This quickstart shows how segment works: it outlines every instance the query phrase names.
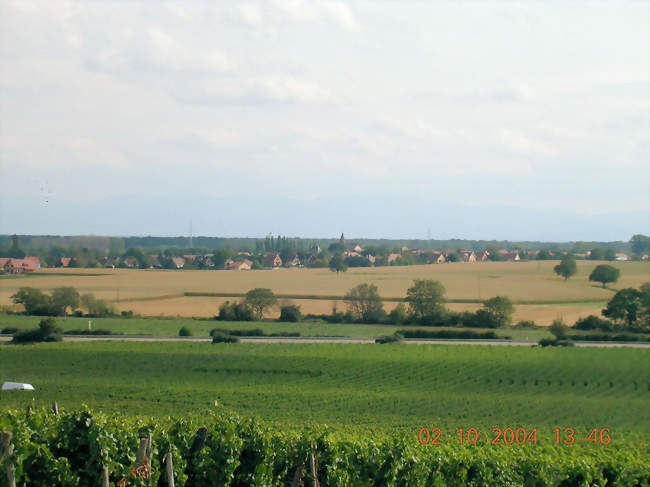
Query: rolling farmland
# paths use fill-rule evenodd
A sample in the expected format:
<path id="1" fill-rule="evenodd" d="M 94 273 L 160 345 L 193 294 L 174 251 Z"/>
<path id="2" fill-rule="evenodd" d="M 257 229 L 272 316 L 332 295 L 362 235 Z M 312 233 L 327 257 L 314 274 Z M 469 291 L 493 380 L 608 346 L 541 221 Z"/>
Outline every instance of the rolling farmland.
<path id="1" fill-rule="evenodd" d="M 386 301 L 385 306 L 388 311 L 402 298 L 414 279 L 423 278 L 440 280 L 446 288 L 448 299 L 453 310 L 475 309 L 478 302 L 496 295 L 508 295 L 516 304 L 514 320 L 532 319 L 541 324 L 548 324 L 560 315 L 568 322 L 589 314 L 598 314 L 603 305 L 612 295 L 612 291 L 587 280 L 588 275 L 597 262 L 578 261 L 578 274 L 566 282 L 553 273 L 554 261 L 458 263 L 437 265 L 365 268 L 350 269 L 339 276 L 326 269 L 286 269 L 251 271 L 178 271 L 109 269 L 48 269 L 35 275 L 0 280 L 0 304 L 10 305 L 10 296 L 21 286 L 31 286 L 47 290 L 60 286 L 74 286 L 82 293 L 91 292 L 100 298 L 112 301 L 119 310 L 130 310 L 147 316 L 214 316 L 221 302 L 244 293 L 254 287 L 266 287 L 300 305 L 305 313 L 329 313 L 335 304 L 342 308 L 342 295 L 351 288 L 366 281 L 375 284 Z M 650 278 L 650 263 L 644 262 L 611 263 L 621 269 L 622 279 L 610 288 L 637 287 Z M 186 296 L 194 292 L 199 296 Z M 215 292 L 219 297 L 208 296 Z"/>

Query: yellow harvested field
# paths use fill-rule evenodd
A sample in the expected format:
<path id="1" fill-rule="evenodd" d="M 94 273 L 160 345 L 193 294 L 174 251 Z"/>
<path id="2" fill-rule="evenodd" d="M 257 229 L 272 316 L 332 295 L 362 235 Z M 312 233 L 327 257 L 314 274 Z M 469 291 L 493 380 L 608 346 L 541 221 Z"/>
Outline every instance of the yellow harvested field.
<path id="1" fill-rule="evenodd" d="M 130 310 L 138 314 L 149 316 L 211 317 L 218 313 L 219 306 L 226 300 L 236 300 L 240 298 L 211 297 L 184 297 L 141 301 L 133 301 L 114 303 L 119 311 Z M 603 306 L 594 302 L 580 306 L 572 305 L 516 305 L 513 319 L 515 323 L 520 320 L 534 320 L 538 325 L 549 326 L 554 319 L 561 317 L 568 323 L 574 323 L 578 318 L 592 314 L 599 314 Z M 335 303 L 339 311 L 346 310 L 344 301 L 304 299 L 293 299 L 291 300 L 279 300 L 280 304 L 284 301 L 289 301 L 293 304 L 299 305 L 303 313 L 324 314 L 330 313 Z M 475 311 L 481 305 L 470 303 L 450 303 L 446 306 L 455 311 Z M 384 309 L 388 312 L 396 306 L 398 302 L 384 302 Z M 275 308 L 267 317 L 277 318 L 279 314 L 279 308 Z"/>
<path id="2" fill-rule="evenodd" d="M 618 262 L 608 263 L 621 269 L 621 280 L 606 290 L 586 278 L 598 262 L 578 261 L 578 274 L 566 282 L 553 273 L 557 261 L 457 263 L 419 266 L 357 268 L 338 275 L 326 269 L 288 269 L 245 271 L 198 271 L 107 269 L 44 269 L 40 275 L 0 279 L 0 305 L 11 304 L 10 296 L 20 287 L 29 286 L 48 291 L 59 286 L 73 286 L 81 293 L 93 293 L 99 298 L 114 302 L 119 309 L 129 309 L 145 315 L 190 316 L 213 316 L 225 298 L 197 297 L 184 297 L 185 292 L 214 293 L 244 293 L 254 287 L 270 288 L 277 294 L 308 296 L 341 296 L 352 287 L 365 282 L 376 284 L 383 298 L 402 298 L 414 279 L 437 279 L 446 287 L 448 299 L 483 300 L 496 295 L 507 295 L 516 302 L 528 302 L 516 306 L 515 320 L 533 319 L 543 325 L 562 315 L 568 323 L 580 316 L 599 312 L 603 303 L 611 298 L 613 289 L 636 287 L 650 279 L 650 262 Z M 318 299 L 295 299 L 306 313 L 329 313 L 335 301 Z M 476 305 L 451 303 L 451 309 L 475 309 Z M 396 303 L 386 302 L 386 309 L 390 310 Z M 338 301 L 339 309 L 344 307 L 343 301 Z"/>

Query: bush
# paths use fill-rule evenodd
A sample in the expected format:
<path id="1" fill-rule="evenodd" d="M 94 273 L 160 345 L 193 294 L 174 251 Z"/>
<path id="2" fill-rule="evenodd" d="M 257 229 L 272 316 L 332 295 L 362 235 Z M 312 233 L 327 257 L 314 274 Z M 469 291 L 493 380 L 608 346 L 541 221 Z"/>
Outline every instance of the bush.
<path id="1" fill-rule="evenodd" d="M 557 340 L 562 340 L 566 338 L 569 330 L 569 328 L 564 322 L 561 318 L 556 318 L 553 322 L 549 328 L 549 331 L 554 335 Z"/>
<path id="2" fill-rule="evenodd" d="M 388 321 L 393 324 L 405 324 L 408 320 L 408 314 L 407 309 L 404 303 L 400 303 L 388 314 Z"/>
<path id="3" fill-rule="evenodd" d="M 403 341 L 403 337 L 400 333 L 396 333 L 393 335 L 389 335 L 383 336 L 376 338 L 375 343 L 378 344 L 386 344 L 399 343 Z"/>
<path id="4" fill-rule="evenodd" d="M 29 330 L 21 331 L 14 334 L 11 343 L 18 344 L 26 343 L 49 342 L 61 341 L 61 329 L 56 324 L 55 318 L 45 318 L 40 321 L 38 328 Z"/>
<path id="5" fill-rule="evenodd" d="M 514 324 L 514 328 L 533 329 L 537 326 L 534 321 L 530 320 L 520 320 L 515 326 Z"/>
<path id="6" fill-rule="evenodd" d="M 464 316 L 463 325 L 467 327 L 480 328 L 498 328 L 500 324 L 494 314 L 487 310 L 482 308 L 473 313 Z"/>
<path id="7" fill-rule="evenodd" d="M 187 326 L 182 326 L 184 327 L 181 327 L 178 333 L 178 336 L 183 337 L 188 337 L 192 336 L 192 332 L 191 331 Z"/>
<path id="8" fill-rule="evenodd" d="M 281 307 L 280 312 L 280 316 L 278 321 L 283 322 L 299 322 L 302 317 L 300 306 L 294 305 L 286 305 Z"/>
<path id="9" fill-rule="evenodd" d="M 594 315 L 590 315 L 576 321 L 573 328 L 580 330 L 590 330 L 599 329 L 605 331 L 611 331 L 613 328 L 612 323 L 608 320 L 599 317 Z"/>
<path id="10" fill-rule="evenodd" d="M 253 311 L 246 303 L 225 301 L 220 307 L 217 319 L 223 321 L 253 321 L 254 319 Z"/>
<path id="11" fill-rule="evenodd" d="M 125 311 L 121 311 L 121 316 L 127 318 L 133 317 L 134 313 L 132 310 L 123 310 Z"/>
<path id="12" fill-rule="evenodd" d="M 612 334 L 608 333 L 602 334 L 572 334 L 568 336 L 571 340 L 580 341 L 606 341 L 627 342 L 650 341 L 650 336 L 644 335 L 640 335 L 629 333 Z"/>
<path id="13" fill-rule="evenodd" d="M 556 346 L 570 347 L 575 345 L 574 344 L 571 340 L 565 339 L 560 340 L 556 339 L 546 338 L 539 341 L 539 345 L 543 347 L 551 346 L 555 347 Z"/>
<path id="14" fill-rule="evenodd" d="M 14 327 L 4 327 L 0 332 L 0 333 L 4 334 L 8 334 L 12 335 L 17 332 L 18 332 L 18 328 Z"/>
<path id="15" fill-rule="evenodd" d="M 63 332 L 64 335 L 112 335 L 114 334 L 111 330 L 101 329 L 92 330 L 84 329 L 79 329 L 75 330 L 68 330 Z M 121 332 L 116 334 L 122 334 Z"/>
<path id="16" fill-rule="evenodd" d="M 482 333 L 471 330 L 435 330 L 437 331 L 421 330 L 417 329 L 413 330 L 402 329 L 397 332 L 406 338 L 422 338 L 459 339 L 497 339 L 502 337 L 497 336 L 496 333 L 491 331 Z"/>
<path id="17" fill-rule="evenodd" d="M 298 332 L 280 332 L 267 334 L 263 330 L 258 328 L 252 329 L 244 329 L 234 330 L 214 328 L 210 332 L 210 336 L 214 336 L 218 334 L 234 336 L 241 337 L 299 337 L 302 335 Z"/>
<path id="18" fill-rule="evenodd" d="M 233 336 L 218 332 L 216 332 L 212 337 L 212 343 L 238 343 L 240 339 L 234 336 Z"/>

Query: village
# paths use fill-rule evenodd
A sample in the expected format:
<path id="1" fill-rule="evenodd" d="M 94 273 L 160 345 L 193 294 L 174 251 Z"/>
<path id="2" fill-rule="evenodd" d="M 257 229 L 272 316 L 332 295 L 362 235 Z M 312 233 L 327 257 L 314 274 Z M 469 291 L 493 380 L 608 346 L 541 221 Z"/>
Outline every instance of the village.
<path id="1" fill-rule="evenodd" d="M 320 268 L 331 267 L 331 263 L 336 257 L 346 267 L 367 267 L 448 264 L 457 262 L 470 263 L 481 263 L 489 261 L 512 262 L 535 260 L 560 260 L 570 252 L 554 252 L 547 250 L 509 250 L 492 247 L 484 250 L 444 249 L 411 249 L 407 247 L 388 249 L 384 247 L 369 246 L 365 248 L 356 242 L 348 243 L 343 233 L 339 240 L 325 249 L 316 244 L 305 251 L 296 250 L 289 245 L 273 251 L 265 251 L 264 245 L 257 251 L 246 250 L 216 249 L 212 252 L 184 253 L 178 248 L 147 254 L 136 248 L 130 248 L 120 256 L 106 256 L 94 258 L 82 258 L 64 255 L 55 259 L 33 255 L 27 255 L 21 258 L 9 257 L 0 257 L 0 271 L 11 275 L 35 272 L 43 268 L 75 268 L 79 267 L 94 268 L 163 269 L 203 269 L 239 271 L 265 269 L 294 268 Z M 575 259 L 621 261 L 648 260 L 648 254 L 634 256 L 626 253 L 600 249 L 595 249 L 584 253 L 571 253 Z"/>

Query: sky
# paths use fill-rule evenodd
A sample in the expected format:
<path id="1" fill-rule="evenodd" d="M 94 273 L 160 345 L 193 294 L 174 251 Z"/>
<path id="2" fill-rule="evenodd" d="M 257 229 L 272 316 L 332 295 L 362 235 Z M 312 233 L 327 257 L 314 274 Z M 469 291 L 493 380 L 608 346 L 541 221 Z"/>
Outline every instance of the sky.
<path id="1" fill-rule="evenodd" d="M 267 0 L 263 2 L 2 0 L 0 12 L 0 234 L 188 235 L 191 224 L 193 235 L 262 237 L 267 234 L 314 237 L 405 238 L 544 240 L 627 240 L 635 233 L 650 234 L 650 1 L 564 2 L 329 1 Z"/>

